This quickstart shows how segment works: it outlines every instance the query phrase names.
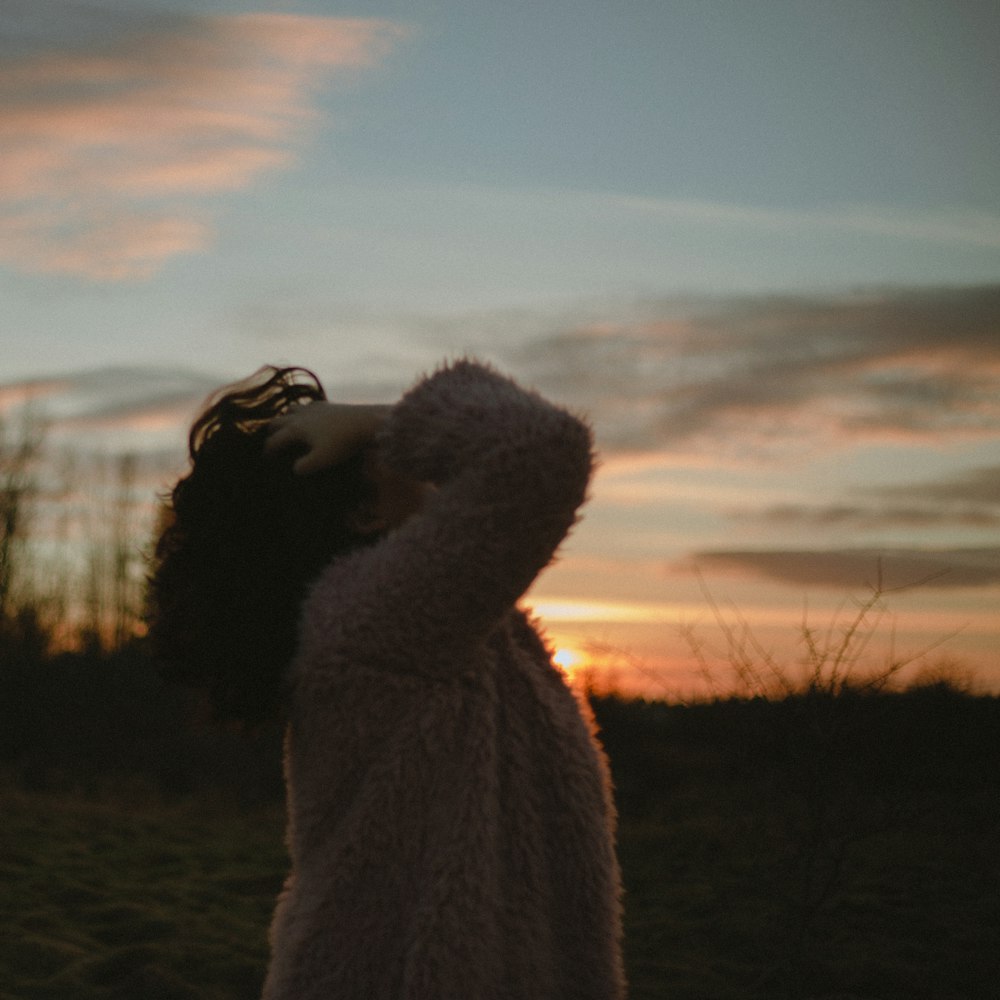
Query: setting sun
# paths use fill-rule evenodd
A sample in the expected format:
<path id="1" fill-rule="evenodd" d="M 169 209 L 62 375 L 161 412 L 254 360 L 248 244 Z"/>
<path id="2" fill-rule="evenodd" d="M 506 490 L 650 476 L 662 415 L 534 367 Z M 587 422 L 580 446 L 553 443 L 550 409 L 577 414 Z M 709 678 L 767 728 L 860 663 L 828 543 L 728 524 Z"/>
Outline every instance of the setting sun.
<path id="1" fill-rule="evenodd" d="M 586 664 L 587 660 L 586 656 L 578 650 L 568 647 L 558 647 L 553 655 L 552 659 L 555 664 L 569 676 Z"/>

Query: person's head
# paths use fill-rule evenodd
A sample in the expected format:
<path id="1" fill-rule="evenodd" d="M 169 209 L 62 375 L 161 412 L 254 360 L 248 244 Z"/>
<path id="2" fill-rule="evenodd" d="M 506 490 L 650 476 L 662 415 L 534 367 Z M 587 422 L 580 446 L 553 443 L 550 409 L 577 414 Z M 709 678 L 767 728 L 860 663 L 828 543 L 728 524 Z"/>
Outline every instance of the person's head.
<path id="1" fill-rule="evenodd" d="M 264 368 L 246 381 L 219 391 L 192 427 L 189 438 L 190 469 L 165 499 L 148 579 L 147 616 L 151 646 L 165 677 L 207 689 L 216 717 L 235 720 L 251 727 L 269 718 L 281 704 L 283 671 L 294 651 L 300 605 L 309 584 L 333 557 L 373 541 L 377 534 L 357 529 L 357 513 L 373 503 L 376 489 L 365 472 L 365 454 L 332 468 L 302 477 L 291 470 L 296 453 L 265 455 L 264 448 L 269 421 L 295 407 L 326 398 L 317 376 L 302 368 Z"/>

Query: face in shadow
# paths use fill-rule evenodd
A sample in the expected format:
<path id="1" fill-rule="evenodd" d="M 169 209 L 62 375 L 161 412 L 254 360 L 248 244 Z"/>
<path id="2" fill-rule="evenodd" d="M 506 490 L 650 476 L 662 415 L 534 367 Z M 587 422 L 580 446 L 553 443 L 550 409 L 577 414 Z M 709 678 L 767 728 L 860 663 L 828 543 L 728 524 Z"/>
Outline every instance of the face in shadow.
<path id="1" fill-rule="evenodd" d="M 384 461 L 378 448 L 373 448 L 366 452 L 363 469 L 364 476 L 375 488 L 375 495 L 355 513 L 352 526 L 362 535 L 382 534 L 400 526 L 421 509 L 433 488 L 430 484 L 404 477 L 390 468 Z"/>

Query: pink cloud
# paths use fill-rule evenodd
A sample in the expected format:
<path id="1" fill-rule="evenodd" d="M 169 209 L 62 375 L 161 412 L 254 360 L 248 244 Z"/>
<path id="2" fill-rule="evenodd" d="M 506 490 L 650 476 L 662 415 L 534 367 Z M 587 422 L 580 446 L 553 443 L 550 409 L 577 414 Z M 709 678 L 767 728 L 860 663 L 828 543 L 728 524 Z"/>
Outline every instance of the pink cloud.
<path id="1" fill-rule="evenodd" d="M 197 201 L 208 194 L 244 189 L 263 175 L 292 163 L 304 139 L 304 126 L 317 117 L 316 92 L 332 71 L 361 70 L 380 62 L 403 32 L 386 21 L 269 14 L 170 19 L 139 30 L 123 21 L 107 40 L 86 48 L 62 46 L 0 63 L 0 224 L 0 261 L 23 270 L 68 273 L 100 280 L 146 278 L 171 257 L 204 249 L 211 235 Z"/>
<path id="2" fill-rule="evenodd" d="M 66 387 L 66 380 L 54 378 L 52 379 L 37 379 L 24 382 L 0 385 L 0 418 L 9 411 L 36 404 Z"/>
<path id="3" fill-rule="evenodd" d="M 170 257 L 203 249 L 209 244 L 210 234 L 207 225 L 193 218 L 161 216 L 123 210 L 89 213 L 81 210 L 74 217 L 53 218 L 53 213 L 42 210 L 9 218 L 0 217 L 0 257 L 24 270 L 84 276 L 98 281 L 150 278 Z"/>

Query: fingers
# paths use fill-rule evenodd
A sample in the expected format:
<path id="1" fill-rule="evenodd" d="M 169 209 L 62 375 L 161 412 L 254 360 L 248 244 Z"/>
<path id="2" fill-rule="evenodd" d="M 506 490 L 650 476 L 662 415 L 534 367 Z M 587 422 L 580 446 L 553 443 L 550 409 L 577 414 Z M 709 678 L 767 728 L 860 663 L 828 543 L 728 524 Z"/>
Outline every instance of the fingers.
<path id="1" fill-rule="evenodd" d="M 288 416 L 283 416 L 274 419 L 268 426 L 264 446 L 265 455 L 275 455 L 297 444 L 303 443 L 303 439 L 294 424 L 289 421 Z"/>
<path id="2" fill-rule="evenodd" d="M 310 450 L 293 462 L 292 469 L 296 475 L 308 475 L 314 472 L 321 470 L 329 464 L 314 450 Z"/>
<path id="3" fill-rule="evenodd" d="M 314 402 L 274 419 L 268 426 L 264 450 L 266 455 L 271 456 L 290 450 L 298 451 L 292 470 L 297 474 L 309 474 L 347 460 L 371 443 L 383 425 L 390 407 L 364 404 L 332 404 L 325 402 Z"/>
<path id="4" fill-rule="evenodd" d="M 336 442 L 323 433 L 324 428 L 312 415 L 304 416 L 304 412 L 300 410 L 277 417 L 268 425 L 264 447 L 265 456 L 272 457 L 291 451 L 299 453 L 292 464 L 292 471 L 297 475 L 308 475 L 334 463 L 337 457 L 335 448 Z"/>

